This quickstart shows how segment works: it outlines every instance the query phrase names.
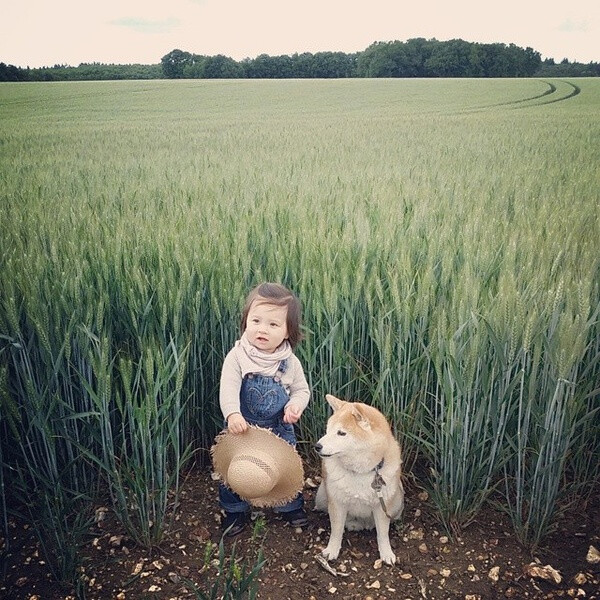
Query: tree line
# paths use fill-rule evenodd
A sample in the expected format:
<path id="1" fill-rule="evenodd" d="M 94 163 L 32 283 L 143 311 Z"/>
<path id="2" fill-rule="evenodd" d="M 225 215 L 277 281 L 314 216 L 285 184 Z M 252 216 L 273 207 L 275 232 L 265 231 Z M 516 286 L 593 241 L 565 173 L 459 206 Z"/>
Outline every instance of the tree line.
<path id="1" fill-rule="evenodd" d="M 459 39 L 440 41 L 433 39 L 415 38 L 407 41 L 376 42 L 361 52 L 347 54 L 342 52 L 323 52 L 273 56 L 262 54 L 252 59 L 248 58 L 238 61 L 221 54 L 212 56 L 200 55 L 176 49 L 163 56 L 159 64 L 146 65 L 136 64 L 121 65 L 94 63 L 83 63 L 76 67 L 62 65 L 40 68 L 21 68 L 0 63 L 0 81 L 110 80 L 121 79 L 213 79 L 236 78 L 264 79 L 297 78 L 466 77 L 523 77 L 600 76 L 600 64 L 595 62 L 584 64 L 565 60 L 556 64 L 552 58 L 542 61 L 540 53 L 532 49 L 498 43 L 486 44 L 469 42 Z"/>

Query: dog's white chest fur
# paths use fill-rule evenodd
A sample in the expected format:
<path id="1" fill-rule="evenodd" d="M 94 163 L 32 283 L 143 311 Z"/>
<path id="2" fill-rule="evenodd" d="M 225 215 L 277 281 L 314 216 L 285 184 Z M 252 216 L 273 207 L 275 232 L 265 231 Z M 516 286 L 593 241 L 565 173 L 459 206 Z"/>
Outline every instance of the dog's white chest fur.
<path id="1" fill-rule="evenodd" d="M 362 473 L 357 473 L 347 470 L 338 460 L 334 458 L 327 460 L 326 471 L 326 477 L 321 484 L 317 493 L 315 504 L 316 510 L 328 511 L 328 499 L 334 498 L 337 503 L 345 505 L 347 511 L 346 528 L 352 530 L 373 528 L 374 524 L 372 513 L 374 508 L 381 506 L 380 500 L 374 485 L 376 474 L 375 470 Z M 398 479 L 388 475 L 382 477 L 385 484 L 380 487 L 382 501 L 387 505 L 398 493 Z M 391 502 L 390 509 L 394 514 L 388 512 L 393 519 L 403 507 L 398 506 L 398 502 Z"/>

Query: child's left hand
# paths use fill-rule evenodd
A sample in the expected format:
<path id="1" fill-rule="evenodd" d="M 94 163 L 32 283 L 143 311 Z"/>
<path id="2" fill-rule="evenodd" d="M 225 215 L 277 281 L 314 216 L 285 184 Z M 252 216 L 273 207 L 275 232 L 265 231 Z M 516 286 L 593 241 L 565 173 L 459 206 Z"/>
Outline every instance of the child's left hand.
<path id="1" fill-rule="evenodd" d="M 295 406 L 291 405 L 286 407 L 284 411 L 283 422 L 285 423 L 294 424 L 298 422 L 302 414 L 303 410 Z"/>

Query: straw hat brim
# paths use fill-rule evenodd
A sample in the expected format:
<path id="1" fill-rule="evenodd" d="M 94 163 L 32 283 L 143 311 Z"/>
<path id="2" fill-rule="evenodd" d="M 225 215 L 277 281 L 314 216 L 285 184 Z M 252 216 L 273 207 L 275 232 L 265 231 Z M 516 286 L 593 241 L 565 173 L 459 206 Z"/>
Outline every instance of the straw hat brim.
<path id="1" fill-rule="evenodd" d="M 244 500 L 255 507 L 270 507 L 281 506 L 294 499 L 303 488 L 304 476 L 302 460 L 294 447 L 268 429 L 250 425 L 244 433 L 232 434 L 227 429 L 217 436 L 211 450 L 214 471 L 222 482 Z M 249 464 L 255 462 L 262 464 L 260 457 L 266 457 L 269 465 L 265 465 L 269 471 L 278 474 L 270 490 L 260 496 L 255 494 L 254 482 L 251 477 L 246 480 L 236 477 L 233 482 L 228 475 L 232 460 L 237 462 L 240 457 L 248 460 Z M 255 455 L 257 460 L 252 460 Z M 256 467 L 256 463 L 250 466 Z"/>

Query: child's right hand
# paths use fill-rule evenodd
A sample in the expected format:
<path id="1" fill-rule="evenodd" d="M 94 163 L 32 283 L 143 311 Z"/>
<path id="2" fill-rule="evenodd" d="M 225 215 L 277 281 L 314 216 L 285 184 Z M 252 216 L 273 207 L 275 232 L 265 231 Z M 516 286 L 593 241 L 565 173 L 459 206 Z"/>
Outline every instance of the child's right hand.
<path id="1" fill-rule="evenodd" d="M 235 434 L 241 433 L 245 432 L 248 428 L 248 424 L 244 417 L 239 413 L 233 413 L 228 416 L 227 421 L 229 431 Z"/>

